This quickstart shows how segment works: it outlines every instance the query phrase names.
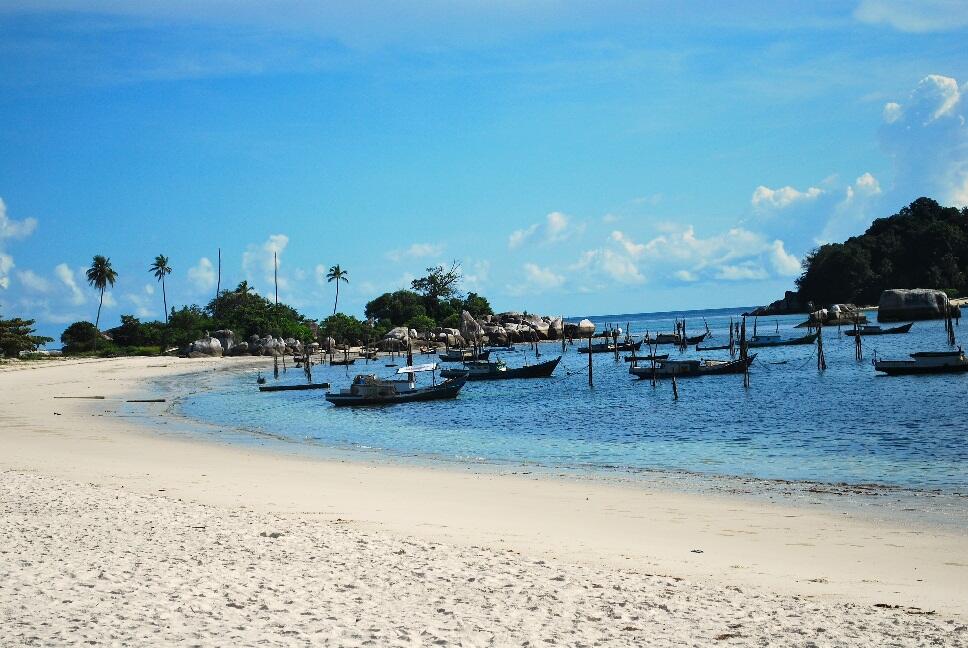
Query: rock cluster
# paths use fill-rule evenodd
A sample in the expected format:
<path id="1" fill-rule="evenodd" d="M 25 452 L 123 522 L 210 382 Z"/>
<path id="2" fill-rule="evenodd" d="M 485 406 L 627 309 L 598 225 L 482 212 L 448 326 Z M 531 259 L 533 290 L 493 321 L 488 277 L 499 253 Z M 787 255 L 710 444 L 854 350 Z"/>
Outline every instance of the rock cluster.
<path id="1" fill-rule="evenodd" d="M 587 320 L 582 320 L 581 324 L 564 323 L 561 317 L 539 316 L 516 312 L 510 312 L 476 318 L 464 310 L 461 314 L 461 329 L 439 327 L 424 331 L 409 330 L 404 327 L 397 327 L 388 332 L 380 343 L 380 347 L 386 349 L 401 349 L 416 340 L 431 341 L 457 347 L 468 346 L 476 342 L 489 345 L 502 346 L 516 342 L 525 342 L 561 339 L 563 337 L 579 337 L 594 332 L 595 325 Z"/>
<path id="2" fill-rule="evenodd" d="M 879 300 L 878 321 L 883 322 L 891 322 L 933 319 L 943 319 L 946 315 L 946 310 L 950 308 L 952 317 L 960 317 L 960 308 L 956 306 L 951 306 L 947 295 L 943 291 L 928 289 L 890 289 L 883 292 Z"/>

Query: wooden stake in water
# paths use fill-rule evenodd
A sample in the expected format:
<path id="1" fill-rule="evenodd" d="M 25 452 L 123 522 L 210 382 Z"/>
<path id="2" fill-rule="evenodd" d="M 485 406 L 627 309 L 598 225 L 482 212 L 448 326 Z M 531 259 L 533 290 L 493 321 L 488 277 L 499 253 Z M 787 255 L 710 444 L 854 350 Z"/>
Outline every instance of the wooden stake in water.
<path id="1" fill-rule="evenodd" d="M 818 326 L 817 331 L 818 331 L 817 344 L 817 366 L 819 371 L 825 371 L 827 367 L 823 347 L 822 326 Z"/>
<path id="2" fill-rule="evenodd" d="M 949 300 L 946 297 L 945 308 L 945 325 L 947 337 L 947 341 L 950 346 L 955 346 L 956 340 L 952 316 L 952 307 Z"/>
<path id="3" fill-rule="evenodd" d="M 593 357 L 592 348 L 592 335 L 590 332 L 588 340 L 588 377 L 589 387 L 593 387 L 593 372 L 592 355 Z"/>
<path id="4" fill-rule="evenodd" d="M 677 379 L 674 374 L 672 377 L 672 385 L 674 401 L 679 399 L 678 387 L 677 384 Z"/>
<path id="5" fill-rule="evenodd" d="M 860 361 L 863 359 L 862 342 L 862 336 L 860 335 L 860 331 L 858 322 L 858 318 L 855 317 L 854 322 L 854 329 L 853 327 L 855 342 L 855 360 Z"/>
<path id="6" fill-rule="evenodd" d="M 735 358 L 736 353 L 735 346 L 734 330 L 733 321 L 730 317 L 729 330 L 729 351 L 731 358 Z"/>
<path id="7" fill-rule="evenodd" d="M 277 356 L 274 351 L 273 353 L 274 361 L 274 367 L 273 374 L 275 379 L 278 379 L 279 377 L 278 354 Z"/>

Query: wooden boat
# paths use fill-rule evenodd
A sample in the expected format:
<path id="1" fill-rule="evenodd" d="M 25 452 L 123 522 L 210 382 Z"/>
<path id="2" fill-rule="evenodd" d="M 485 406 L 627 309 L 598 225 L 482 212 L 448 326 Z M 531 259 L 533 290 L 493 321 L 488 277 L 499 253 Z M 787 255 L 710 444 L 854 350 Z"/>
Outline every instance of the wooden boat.
<path id="1" fill-rule="evenodd" d="M 690 346 L 697 345 L 707 338 L 710 334 L 708 331 L 698 336 L 686 336 L 686 344 Z"/>
<path id="2" fill-rule="evenodd" d="M 635 342 L 621 342 L 617 344 L 611 343 L 593 343 L 591 346 L 591 353 L 614 353 L 617 345 L 617 351 L 637 351 L 641 348 L 643 341 Z M 578 347 L 579 353 L 589 353 L 589 347 Z"/>
<path id="3" fill-rule="evenodd" d="M 701 347 L 696 344 L 696 351 L 703 352 L 707 351 L 711 351 L 730 350 L 730 345 L 726 345 L 709 346 Z M 738 347 L 738 343 L 734 343 L 734 347 Z"/>
<path id="4" fill-rule="evenodd" d="M 743 373 L 752 363 L 756 358 L 756 354 L 751 354 L 745 360 L 741 359 L 724 361 L 720 360 L 701 360 L 697 359 L 683 360 L 666 360 L 657 362 L 654 371 L 655 377 L 695 377 L 711 375 L 722 375 Z M 629 373 L 641 379 L 649 378 L 653 375 L 653 366 L 640 366 L 634 364 L 629 368 Z"/>
<path id="5" fill-rule="evenodd" d="M 455 398 L 466 382 L 466 378 L 448 379 L 441 383 L 423 387 L 416 386 L 415 373 L 436 370 L 436 364 L 401 367 L 397 373 L 409 375 L 406 380 L 395 380 L 381 379 L 374 375 L 357 375 L 348 389 L 342 389 L 337 393 L 328 392 L 325 396 L 327 401 L 338 407 L 349 406 L 363 406 L 386 405 L 449 399 Z"/>
<path id="6" fill-rule="evenodd" d="M 262 392 L 299 391 L 323 389 L 328 389 L 331 385 L 328 383 L 309 383 L 305 384 L 285 385 L 259 385 L 259 391 Z"/>
<path id="7" fill-rule="evenodd" d="M 660 333 L 653 337 L 647 337 L 643 340 L 650 345 L 673 344 L 678 344 L 680 339 L 679 335 L 675 333 L 669 334 Z"/>
<path id="8" fill-rule="evenodd" d="M 968 372 L 968 362 L 961 348 L 956 351 L 928 352 L 919 352 L 910 354 L 911 360 L 873 360 L 875 371 L 883 372 L 890 376 L 897 375 L 932 374 Z"/>
<path id="9" fill-rule="evenodd" d="M 624 357 L 625 362 L 650 362 L 653 360 L 665 360 L 669 358 L 669 354 L 655 354 L 653 355 L 639 355 L 633 356 L 629 355 Z"/>
<path id="10" fill-rule="evenodd" d="M 536 378 L 550 377 L 561 360 L 561 355 L 553 360 L 532 365 L 514 368 L 508 368 L 503 361 L 494 362 L 480 361 L 467 362 L 464 369 L 446 369 L 441 371 L 441 376 L 445 378 L 464 378 L 469 381 L 515 379 Z"/>
<path id="11" fill-rule="evenodd" d="M 855 331 L 852 329 L 844 331 L 844 335 L 853 336 L 857 335 L 864 336 L 898 334 L 905 334 L 909 332 L 913 326 L 913 322 L 896 327 L 884 328 L 878 325 L 865 325 L 861 326 Z"/>
<path id="12" fill-rule="evenodd" d="M 358 357 L 352 357 L 350 358 L 342 358 L 344 359 L 333 358 L 330 362 L 330 366 L 346 366 L 354 364 Z"/>
<path id="13" fill-rule="evenodd" d="M 438 356 L 441 361 L 448 362 L 465 362 L 477 360 L 487 360 L 490 353 L 490 349 L 475 352 L 474 350 L 468 349 L 449 349 Z"/>
<path id="14" fill-rule="evenodd" d="M 796 338 L 784 339 L 778 334 L 764 335 L 753 336 L 748 343 L 748 348 L 757 348 L 813 344 L 816 340 L 819 334 L 815 333 Z"/>

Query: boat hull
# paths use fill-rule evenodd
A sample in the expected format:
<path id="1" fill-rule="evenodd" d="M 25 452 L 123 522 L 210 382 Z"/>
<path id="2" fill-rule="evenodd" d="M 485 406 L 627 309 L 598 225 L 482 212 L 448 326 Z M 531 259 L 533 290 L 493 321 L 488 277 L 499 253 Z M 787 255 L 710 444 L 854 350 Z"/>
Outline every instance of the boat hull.
<path id="1" fill-rule="evenodd" d="M 484 350 L 476 354 L 472 352 L 460 355 L 442 354 L 437 355 L 441 362 L 463 362 L 475 360 L 487 360 L 490 353 L 490 349 Z"/>
<path id="2" fill-rule="evenodd" d="M 667 364 L 656 367 L 655 374 L 656 378 L 677 377 L 697 377 L 715 375 L 726 375 L 743 373 L 755 360 L 757 354 L 753 354 L 744 359 L 739 359 L 711 365 L 696 365 L 684 363 Z M 631 366 L 630 373 L 641 379 L 651 378 L 653 374 L 652 366 L 644 367 Z"/>
<path id="3" fill-rule="evenodd" d="M 553 360 L 530 366 L 515 368 L 510 368 L 503 371 L 475 372 L 466 370 L 442 370 L 441 375 L 446 378 L 463 378 L 469 381 L 500 380 L 538 378 L 545 378 L 551 376 L 561 360 L 560 356 Z"/>
<path id="4" fill-rule="evenodd" d="M 393 395 L 377 396 L 360 396 L 329 393 L 325 395 L 326 400 L 337 407 L 344 407 L 377 406 L 450 399 L 456 398 L 465 383 L 465 379 L 448 380 L 441 384 Z"/>
<path id="5" fill-rule="evenodd" d="M 748 348 L 762 348 L 786 346 L 801 345 L 806 345 L 813 344 L 816 340 L 819 334 L 811 334 L 798 338 L 784 340 L 763 342 L 755 342 L 751 341 L 747 343 Z"/>
<path id="6" fill-rule="evenodd" d="M 858 335 L 863 336 L 871 336 L 897 334 L 905 334 L 909 332 L 913 326 L 913 322 L 902 326 L 879 330 L 868 330 L 860 329 L 856 331 L 852 330 L 843 331 L 846 336 L 854 336 Z"/>

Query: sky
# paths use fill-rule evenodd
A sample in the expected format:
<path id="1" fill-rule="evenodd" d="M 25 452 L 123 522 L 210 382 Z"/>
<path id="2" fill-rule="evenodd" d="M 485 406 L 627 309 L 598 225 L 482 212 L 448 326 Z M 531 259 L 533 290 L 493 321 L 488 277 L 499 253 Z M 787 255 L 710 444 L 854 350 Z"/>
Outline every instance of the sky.
<path id="1" fill-rule="evenodd" d="M 162 290 L 147 268 L 158 253 L 169 257 L 173 272 L 166 281 L 168 305 L 206 304 L 215 294 L 217 255 L 221 249 L 223 288 L 247 279 L 264 296 L 273 293 L 273 253 L 279 257 L 279 298 L 317 319 L 332 313 L 334 290 L 324 271 L 337 263 L 350 274 L 340 291 L 340 310 L 361 317 L 366 302 L 383 292 L 403 288 L 430 266 L 458 260 L 464 270 L 463 290 L 485 294 L 494 308 L 570 316 L 767 304 L 793 288 L 803 257 L 821 243 L 843 240 L 926 194 L 945 205 L 968 205 L 968 3 L 963 1 L 721 2 L 434 0 L 416 3 L 357 1 L 99 0 L 0 0 L 0 315 L 34 318 L 41 332 L 56 337 L 72 321 L 94 319 L 99 299 L 83 273 L 96 253 L 109 257 L 120 278 L 106 296 L 101 328 L 115 326 L 123 313 L 146 319 L 163 318 Z"/>

